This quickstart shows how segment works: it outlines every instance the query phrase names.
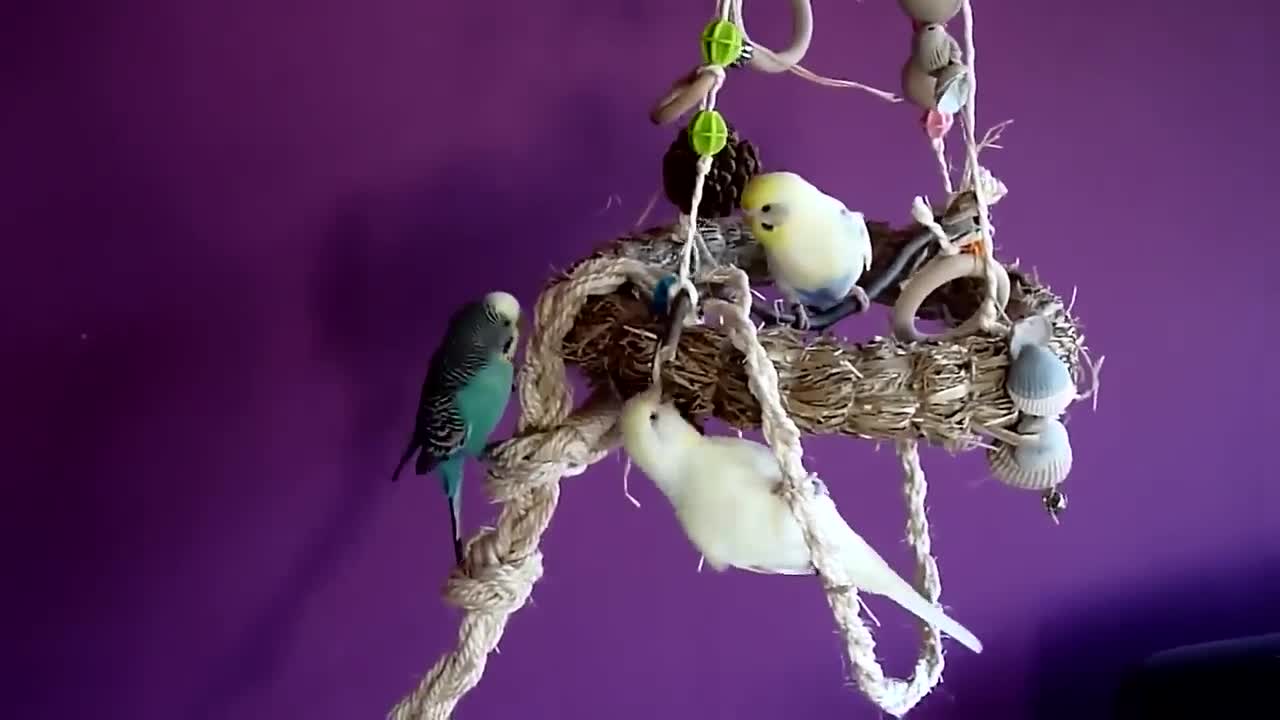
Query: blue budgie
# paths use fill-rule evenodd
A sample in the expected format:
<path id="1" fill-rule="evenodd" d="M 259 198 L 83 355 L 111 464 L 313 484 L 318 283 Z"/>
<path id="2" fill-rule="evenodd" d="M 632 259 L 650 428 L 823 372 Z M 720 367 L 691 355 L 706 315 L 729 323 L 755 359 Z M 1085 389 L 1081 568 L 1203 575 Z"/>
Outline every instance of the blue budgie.
<path id="1" fill-rule="evenodd" d="M 519 333 L 520 306 L 516 298 L 506 292 L 492 292 L 481 301 L 468 303 L 455 312 L 449 323 L 444 340 L 432 356 L 421 392 L 419 407 L 410 441 L 392 476 L 393 482 L 416 452 L 415 472 L 420 476 L 438 470 L 449 507 L 456 563 L 461 564 L 463 559 L 460 522 L 461 508 L 461 490 L 466 459 L 478 457 L 484 452 L 491 434 L 504 415 L 513 390 L 514 374 L 513 358 L 517 348 Z"/>

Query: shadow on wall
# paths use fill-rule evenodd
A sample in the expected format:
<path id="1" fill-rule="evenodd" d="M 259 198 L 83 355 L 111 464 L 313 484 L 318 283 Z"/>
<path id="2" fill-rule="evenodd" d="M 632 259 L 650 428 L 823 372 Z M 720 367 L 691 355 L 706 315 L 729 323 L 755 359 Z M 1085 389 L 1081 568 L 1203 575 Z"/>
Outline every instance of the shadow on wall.
<path id="1" fill-rule="evenodd" d="M 464 297 L 477 296 L 494 288 L 508 288 L 528 304 L 550 271 L 550 251 L 567 252 L 549 244 L 556 235 L 538 236 L 536 229 L 561 224 L 554 184 L 535 172 L 559 173 L 565 162 L 564 137 L 574 138 L 584 158 L 568 158 L 568 164 L 590 167 L 587 149 L 593 154 L 621 152 L 607 122 L 581 123 L 583 115 L 593 109 L 597 118 L 617 118 L 618 109 L 595 97 L 579 97 L 557 106 L 564 110 L 544 132 L 529 133 L 535 154 L 519 163 L 534 170 L 517 179 L 506 173 L 518 150 L 497 147 L 489 157 L 471 155 L 415 183 L 358 193 L 341 205 L 330 228 L 315 244 L 315 262 L 307 297 L 313 328 L 313 358 L 336 369 L 348 391 L 347 445 L 339 450 L 340 489 L 327 516 L 292 569 L 280 582 L 273 599 L 245 632 L 242 646 L 224 662 L 190 718 L 228 718 L 243 699 L 272 684 L 293 641 L 304 604 L 338 576 L 345 554 L 367 533 L 379 495 L 391 489 L 390 474 L 408 438 L 427 361 L 451 309 Z"/>
<path id="2" fill-rule="evenodd" d="M 1126 674 L 1154 653 L 1179 646 L 1244 637 L 1275 631 L 1280 597 L 1280 573 L 1275 559 L 1256 558 L 1230 566 L 1219 566 L 1166 579 L 1135 579 L 1130 593 L 1094 597 L 1091 602 L 1041 628 L 1040 658 L 1032 678 L 1035 700 L 1032 715 L 1043 720 L 1099 720 L 1115 716 L 1116 693 Z"/>

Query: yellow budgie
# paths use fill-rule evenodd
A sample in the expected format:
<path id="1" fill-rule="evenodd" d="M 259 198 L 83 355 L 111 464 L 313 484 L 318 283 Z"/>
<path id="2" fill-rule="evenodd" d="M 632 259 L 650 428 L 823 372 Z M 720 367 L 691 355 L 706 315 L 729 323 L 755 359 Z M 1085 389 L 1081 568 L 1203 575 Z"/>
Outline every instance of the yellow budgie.
<path id="1" fill-rule="evenodd" d="M 770 574 L 806 575 L 815 573 L 801 528 L 778 490 L 785 481 L 778 460 L 768 446 L 745 439 L 702 435 L 684 419 L 672 404 L 661 402 L 658 390 L 651 388 L 627 401 L 619 418 L 624 447 L 629 456 L 669 500 L 686 535 L 712 568 L 721 572 L 729 567 Z M 982 643 L 974 634 L 917 591 L 892 568 L 873 547 L 848 525 L 828 495 L 813 498 L 814 516 L 838 552 L 852 582 L 859 590 L 885 596 L 974 652 L 982 651 Z"/>
<path id="2" fill-rule="evenodd" d="M 841 201 L 826 194 L 799 175 L 791 172 L 773 172 L 754 176 L 744 188 L 740 205 L 754 235 L 764 249 L 775 285 L 783 296 L 795 309 L 802 328 L 808 328 L 808 308 L 827 311 L 853 293 L 865 308 L 869 303 L 867 293 L 856 284 L 862 273 L 870 268 L 872 260 L 871 238 L 862 213 L 849 210 Z"/>

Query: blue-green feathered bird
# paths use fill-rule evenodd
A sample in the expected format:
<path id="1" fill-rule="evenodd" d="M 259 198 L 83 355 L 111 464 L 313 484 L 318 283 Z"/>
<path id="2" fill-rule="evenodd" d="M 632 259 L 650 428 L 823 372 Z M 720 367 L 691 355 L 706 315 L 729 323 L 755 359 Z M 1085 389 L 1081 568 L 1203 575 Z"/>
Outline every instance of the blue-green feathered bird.
<path id="1" fill-rule="evenodd" d="M 469 303 L 458 310 L 451 319 L 444 339 L 432 357 L 422 389 L 418 413 L 409 443 L 392 476 L 393 482 L 416 451 L 415 473 L 422 476 L 438 469 L 450 512 L 456 562 L 461 564 L 463 557 L 460 527 L 461 493 L 465 462 L 482 454 L 494 429 L 504 414 L 513 390 L 514 369 L 513 362 L 519 335 L 520 306 L 516 298 L 506 292 L 492 292 L 481 301 Z"/>

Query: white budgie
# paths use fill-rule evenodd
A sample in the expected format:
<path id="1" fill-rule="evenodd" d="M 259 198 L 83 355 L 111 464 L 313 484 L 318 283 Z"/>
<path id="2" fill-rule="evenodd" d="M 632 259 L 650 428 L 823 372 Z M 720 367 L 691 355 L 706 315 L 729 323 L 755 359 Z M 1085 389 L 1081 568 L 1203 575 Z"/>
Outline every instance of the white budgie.
<path id="1" fill-rule="evenodd" d="M 770 272 L 779 291 L 795 309 L 802 327 L 808 327 L 807 307 L 825 312 L 853 293 L 866 308 L 870 300 L 856 281 L 872 264 L 872 248 L 870 234 L 862 214 L 848 209 L 841 201 L 826 194 L 799 175 L 791 172 L 773 172 L 754 176 L 743 190 L 740 205 L 755 237 L 765 250 Z"/>
<path id="2" fill-rule="evenodd" d="M 669 403 L 661 403 L 659 394 L 653 388 L 630 399 L 624 406 L 620 423 L 625 451 L 670 501 L 689 539 L 713 568 L 720 572 L 729 567 L 765 573 L 796 575 L 815 573 L 801 529 L 778 490 L 784 481 L 779 463 L 769 447 L 742 438 L 703 436 Z M 844 560 L 851 582 L 861 591 L 884 595 L 974 652 L 982 652 L 981 641 L 921 595 L 845 522 L 828 495 L 813 499 L 814 512 L 831 544 Z"/>

